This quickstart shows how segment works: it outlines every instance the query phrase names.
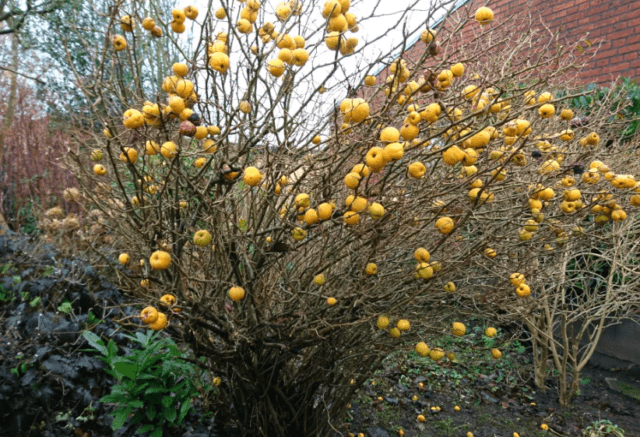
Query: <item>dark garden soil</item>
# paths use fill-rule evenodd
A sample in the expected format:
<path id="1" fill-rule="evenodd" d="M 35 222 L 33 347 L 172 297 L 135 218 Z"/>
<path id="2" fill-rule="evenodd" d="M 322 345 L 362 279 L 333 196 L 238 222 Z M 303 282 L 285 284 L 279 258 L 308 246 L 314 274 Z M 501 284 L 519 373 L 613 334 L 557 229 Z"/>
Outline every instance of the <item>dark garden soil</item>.
<path id="1" fill-rule="evenodd" d="M 127 298 L 85 261 L 77 259 L 61 259 L 55 248 L 16 234 L 0 235 L 0 437 L 134 436 L 136 428 L 127 425 L 115 432 L 111 430 L 111 407 L 97 401 L 110 391 L 114 381 L 104 370 L 104 365 L 89 348 L 81 333 L 87 328 L 103 338 L 113 338 L 122 354 L 134 347 L 114 320 L 137 314 L 138 308 L 128 304 Z M 560 409 L 553 386 L 545 393 L 534 390 L 529 379 L 532 367 L 527 361 L 528 351 L 516 341 L 495 342 L 484 337 L 480 321 L 470 321 L 464 340 L 445 338 L 433 340 L 431 345 L 454 351 L 458 357 L 452 362 L 445 359 L 439 364 L 410 352 L 398 352 L 387 359 L 378 374 L 354 395 L 351 409 L 342 424 L 336 423 L 336 428 L 344 435 L 351 433 L 374 437 L 395 436 L 402 429 L 406 436 L 465 436 L 470 430 L 475 437 L 512 437 L 515 431 L 522 436 L 582 436 L 582 430 L 597 420 L 608 420 L 625 430 L 625 436 L 640 437 L 640 401 L 610 389 L 606 379 L 611 378 L 640 388 L 640 368 L 621 370 L 589 368 L 581 375 L 581 394 L 570 409 Z M 218 431 L 199 401 L 194 402 L 195 413 L 188 414 L 180 429 L 165 429 L 165 436 L 196 437 L 235 437 L 235 433 Z M 503 351 L 503 358 L 497 361 L 490 358 L 488 348 L 497 346 Z M 419 413 L 426 417 L 424 424 L 415 420 Z M 545 432 L 539 428 L 544 423 L 551 428 Z M 498 338 L 508 336 L 502 331 Z"/>
<path id="2" fill-rule="evenodd" d="M 598 420 L 608 420 L 625 431 L 624 436 L 640 436 L 640 401 L 609 388 L 606 379 L 611 378 L 640 388 L 640 367 L 622 370 L 587 367 L 581 377 L 581 393 L 570 408 L 560 408 L 557 399 L 557 393 L 550 378 L 548 391 L 544 392 L 535 389 L 531 381 L 515 384 L 512 378 L 518 378 L 509 368 L 458 363 L 452 362 L 436 365 L 412 354 L 402 354 L 389 362 L 375 379 L 359 392 L 352 406 L 345 429 L 357 436 L 359 433 L 379 437 L 399 435 L 399 430 L 403 430 L 405 436 L 465 437 L 471 431 L 474 437 L 512 437 L 515 431 L 521 436 L 583 436 L 584 430 Z M 525 375 L 532 368 L 514 351 L 509 367 L 514 365 Z M 420 413 L 427 419 L 422 424 L 416 420 Z M 542 423 L 549 426 L 548 432 L 541 429 Z M 596 436 L 615 435 L 602 433 Z M 453 409 L 459 405 L 459 412 Z"/>

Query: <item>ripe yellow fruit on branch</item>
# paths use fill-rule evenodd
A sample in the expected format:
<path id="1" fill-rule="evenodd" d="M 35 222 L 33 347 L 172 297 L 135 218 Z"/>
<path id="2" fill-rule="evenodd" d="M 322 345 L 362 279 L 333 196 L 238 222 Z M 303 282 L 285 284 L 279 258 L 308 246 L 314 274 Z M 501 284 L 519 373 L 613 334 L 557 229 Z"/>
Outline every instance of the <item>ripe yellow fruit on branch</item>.
<path id="1" fill-rule="evenodd" d="M 177 153 L 178 149 L 176 144 L 170 141 L 162 144 L 160 151 L 163 157 L 170 159 L 174 157 Z"/>
<path id="2" fill-rule="evenodd" d="M 168 268 L 171 262 L 171 256 L 168 252 L 159 250 L 153 253 L 150 258 L 150 265 L 152 269 L 157 270 L 164 270 Z"/>
<path id="3" fill-rule="evenodd" d="M 245 296 L 245 291 L 242 287 L 236 286 L 234 286 L 229 289 L 227 293 L 228 297 L 234 301 L 234 302 L 238 302 L 244 298 Z"/>
<path id="4" fill-rule="evenodd" d="M 125 265 L 129 263 L 130 261 L 130 257 L 128 254 L 124 253 L 120 254 L 118 259 L 120 264 Z"/>
<path id="5" fill-rule="evenodd" d="M 419 179 L 423 177 L 426 172 L 426 168 L 424 164 L 420 162 L 413 162 L 415 163 L 411 163 L 408 167 L 408 171 L 409 175 L 413 178 Z"/>
<path id="6" fill-rule="evenodd" d="M 292 236 L 295 241 L 300 241 L 307 237 L 306 236 L 307 234 L 305 230 L 299 227 L 296 227 L 292 232 Z"/>
<path id="7" fill-rule="evenodd" d="M 390 322 L 388 318 L 388 317 L 383 316 L 379 316 L 377 322 L 377 327 L 382 330 L 384 330 L 388 328 Z"/>
<path id="8" fill-rule="evenodd" d="M 383 217 L 385 213 L 385 209 L 384 208 L 381 204 L 374 202 L 369 207 L 369 212 L 372 219 L 377 220 Z"/>
<path id="9" fill-rule="evenodd" d="M 115 35 L 112 39 L 112 44 L 114 48 L 115 51 L 121 51 L 126 49 L 127 45 L 126 39 L 121 35 Z"/>
<path id="10" fill-rule="evenodd" d="M 538 110 L 539 115 L 543 118 L 548 118 L 554 115 L 555 111 L 554 105 L 550 104 L 543 104 Z"/>
<path id="11" fill-rule="evenodd" d="M 332 306 L 336 304 L 337 302 L 338 301 L 334 298 L 333 297 L 329 297 L 327 300 L 327 304 L 330 306 Z"/>
<path id="12" fill-rule="evenodd" d="M 361 178 L 360 174 L 351 172 L 346 175 L 344 181 L 347 188 L 354 190 L 357 188 L 360 183 Z"/>
<path id="13" fill-rule="evenodd" d="M 343 217 L 343 221 L 348 225 L 353 225 L 358 224 L 360 220 L 360 216 L 358 212 L 352 211 L 348 211 L 344 213 Z"/>
<path id="14" fill-rule="evenodd" d="M 244 174 L 244 181 L 248 186 L 254 187 L 258 185 L 262 181 L 263 175 L 256 167 L 250 166 L 245 169 Z"/>
<path id="15" fill-rule="evenodd" d="M 511 273 L 509 280 L 512 285 L 517 287 L 525 282 L 525 277 L 523 274 L 519 273 L 513 273 L 512 275 Z"/>
<path id="16" fill-rule="evenodd" d="M 120 154 L 119 159 L 124 162 L 133 164 L 137 161 L 138 157 L 138 153 L 137 152 L 134 148 L 126 147 L 125 147 L 123 152 Z"/>
<path id="17" fill-rule="evenodd" d="M 330 204 L 325 202 L 325 203 L 320 204 L 317 209 L 318 211 L 318 216 L 320 220 L 329 220 L 331 217 L 333 213 L 333 208 Z"/>
<path id="18" fill-rule="evenodd" d="M 200 247 L 204 247 L 208 246 L 211 242 L 212 241 L 212 237 L 210 233 L 206 230 L 198 230 L 194 235 L 193 241 L 195 245 Z"/>
<path id="19" fill-rule="evenodd" d="M 365 158 L 365 162 L 372 172 L 377 173 L 381 171 L 386 164 L 384 153 L 383 149 L 379 147 L 372 147 L 367 153 Z"/>
<path id="20" fill-rule="evenodd" d="M 300 193 L 295 197 L 294 202 L 296 207 L 299 208 L 308 208 L 310 204 L 310 198 L 308 194 L 304 193 Z"/>
<path id="21" fill-rule="evenodd" d="M 219 72 L 225 74 L 229 68 L 230 62 L 228 55 L 220 52 L 216 52 L 211 55 L 209 59 L 209 63 L 210 67 Z"/>
<path id="22" fill-rule="evenodd" d="M 493 20 L 494 16 L 493 12 L 490 8 L 486 7 L 481 7 L 476 11 L 475 15 L 475 19 L 479 24 L 483 26 L 489 23 Z"/>
<path id="23" fill-rule="evenodd" d="M 519 297 L 523 298 L 529 296 L 531 292 L 529 286 L 525 283 L 521 283 L 523 284 L 518 285 L 516 289 L 516 293 Z"/>
<path id="24" fill-rule="evenodd" d="M 452 166 L 462 161 L 465 157 L 465 152 L 458 147 L 454 145 L 443 151 L 442 156 L 445 163 Z"/>

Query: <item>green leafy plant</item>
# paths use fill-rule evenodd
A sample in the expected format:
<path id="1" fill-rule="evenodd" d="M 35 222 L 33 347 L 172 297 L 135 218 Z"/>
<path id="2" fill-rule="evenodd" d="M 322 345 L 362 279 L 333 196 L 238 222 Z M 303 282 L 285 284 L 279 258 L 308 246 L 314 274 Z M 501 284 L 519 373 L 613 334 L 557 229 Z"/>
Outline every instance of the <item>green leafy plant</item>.
<path id="1" fill-rule="evenodd" d="M 624 430 L 619 427 L 608 420 L 600 420 L 595 422 L 590 426 L 586 428 L 583 432 L 583 436 L 588 437 L 624 437 Z"/>
<path id="2" fill-rule="evenodd" d="M 158 333 L 151 331 L 126 337 L 142 346 L 141 350 L 134 350 L 129 356 L 119 356 L 116 344 L 111 339 L 107 345 L 95 334 L 89 331 L 84 331 L 83 336 L 90 344 L 104 356 L 100 358 L 110 367 L 105 370 L 119 382 L 113 386 L 111 393 L 101 398 L 99 402 L 116 404 L 118 408 L 111 414 L 115 417 L 112 426 L 113 430 L 119 430 L 133 413 L 130 419 L 132 423 L 140 424 L 137 433 L 149 432 L 151 437 L 162 437 L 163 426 L 178 426 L 191 409 L 191 399 L 198 395 L 197 385 L 192 375 L 201 375 L 196 366 L 186 361 L 186 354 L 180 350 L 170 338 L 160 338 Z"/>
<path id="3" fill-rule="evenodd" d="M 58 306 L 58 311 L 68 314 L 72 311 L 72 308 L 71 303 L 65 300 L 62 304 Z"/>

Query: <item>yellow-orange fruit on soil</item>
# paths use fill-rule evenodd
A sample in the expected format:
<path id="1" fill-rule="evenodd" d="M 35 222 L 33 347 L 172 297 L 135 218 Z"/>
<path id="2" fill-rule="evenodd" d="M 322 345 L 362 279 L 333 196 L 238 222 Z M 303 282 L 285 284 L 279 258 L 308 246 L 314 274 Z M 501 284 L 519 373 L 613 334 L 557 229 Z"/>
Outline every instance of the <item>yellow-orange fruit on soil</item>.
<path id="1" fill-rule="evenodd" d="M 368 275 L 375 275 L 377 272 L 377 265 L 374 263 L 368 263 L 365 269 L 365 273 Z"/>
<path id="2" fill-rule="evenodd" d="M 153 253 L 150 258 L 150 265 L 152 269 L 157 270 L 164 270 L 168 268 L 171 262 L 171 256 L 168 252 L 159 250 Z"/>
<path id="3" fill-rule="evenodd" d="M 492 327 L 488 327 L 485 332 L 485 335 L 491 338 L 495 337 L 497 333 L 497 331 L 496 329 Z"/>
<path id="4" fill-rule="evenodd" d="M 445 355 L 443 350 L 439 348 L 435 348 L 431 350 L 429 354 L 430 358 L 434 360 L 434 361 L 438 361 L 445 357 L 443 356 Z"/>
<path id="5" fill-rule="evenodd" d="M 161 330 L 167 326 L 167 318 L 165 314 L 160 312 L 159 311 L 157 320 L 154 322 L 149 324 L 149 327 L 155 331 Z"/>
<path id="6" fill-rule="evenodd" d="M 420 247 L 421 248 L 417 248 L 414 252 L 414 257 L 417 262 L 422 263 L 428 263 L 430 259 L 430 254 L 427 249 Z"/>
<path id="7" fill-rule="evenodd" d="M 377 321 L 377 325 L 379 329 L 384 330 L 388 327 L 390 322 L 388 318 L 388 317 L 383 316 L 379 316 Z"/>
<path id="8" fill-rule="evenodd" d="M 176 297 L 174 295 L 170 294 L 165 294 L 160 298 L 160 302 L 164 304 L 165 305 L 170 306 L 175 305 L 176 301 Z"/>
<path id="9" fill-rule="evenodd" d="M 119 259 L 120 264 L 124 265 L 128 264 L 130 260 L 130 256 L 128 254 L 124 253 L 123 253 L 121 254 L 120 254 L 118 259 Z"/>
<path id="10" fill-rule="evenodd" d="M 314 284 L 321 286 L 325 284 L 326 280 L 324 274 L 319 274 L 315 276 L 313 280 Z"/>
<path id="11" fill-rule="evenodd" d="M 436 227 L 438 231 L 444 234 L 450 234 L 454 229 L 454 223 L 452 219 L 448 217 L 440 217 L 436 222 Z"/>
<path id="12" fill-rule="evenodd" d="M 410 330 L 410 323 L 409 321 L 405 319 L 402 319 L 397 322 L 397 329 L 401 331 L 406 331 Z"/>
<path id="13" fill-rule="evenodd" d="M 245 290 L 241 287 L 238 286 L 234 286 L 229 289 L 227 293 L 229 298 L 230 298 L 234 301 L 237 302 L 241 300 L 245 297 Z"/>
<path id="14" fill-rule="evenodd" d="M 423 342 L 420 342 L 416 344 L 415 350 L 418 355 L 422 357 L 425 357 L 429 355 L 430 349 L 427 344 Z"/>
<path id="15" fill-rule="evenodd" d="M 466 328 L 464 324 L 459 322 L 454 322 L 452 326 L 452 334 L 458 336 L 462 336 L 466 333 Z"/>
<path id="16" fill-rule="evenodd" d="M 432 266 L 428 263 L 423 262 L 418 264 L 416 267 L 416 273 L 418 277 L 424 279 L 428 279 L 432 277 L 434 272 L 434 270 Z"/>
<path id="17" fill-rule="evenodd" d="M 491 354 L 494 359 L 498 359 L 502 357 L 502 354 L 500 350 L 496 348 L 494 348 L 491 350 Z"/>
<path id="18" fill-rule="evenodd" d="M 334 298 L 333 297 L 329 297 L 327 300 L 327 304 L 330 306 L 332 306 L 336 304 L 337 302 L 338 301 Z"/>
<path id="19" fill-rule="evenodd" d="M 140 312 L 140 317 L 143 323 L 148 324 L 155 322 L 158 318 L 158 312 L 156 308 L 149 306 L 150 307 L 146 307 Z"/>

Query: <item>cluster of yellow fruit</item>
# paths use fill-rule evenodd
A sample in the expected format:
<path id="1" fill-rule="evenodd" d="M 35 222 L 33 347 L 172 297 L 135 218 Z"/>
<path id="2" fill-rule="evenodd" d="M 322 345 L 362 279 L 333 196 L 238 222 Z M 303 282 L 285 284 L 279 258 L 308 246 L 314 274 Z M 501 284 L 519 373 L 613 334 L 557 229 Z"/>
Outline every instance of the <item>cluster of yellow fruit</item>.
<path id="1" fill-rule="evenodd" d="M 152 36 L 157 37 L 161 37 L 163 33 L 162 29 L 158 26 L 157 26 L 155 21 L 153 18 L 149 17 L 145 17 L 142 21 L 142 25 L 143 29 L 149 31 Z"/>
<path id="2" fill-rule="evenodd" d="M 336 205 L 332 202 L 322 202 L 315 208 L 310 208 L 311 202 L 310 196 L 305 193 L 298 193 L 294 199 L 294 205 L 298 213 L 297 218 L 299 222 L 303 222 L 310 226 L 317 224 L 321 221 L 331 220 Z M 303 240 L 306 236 L 306 231 L 298 227 L 292 231 L 293 238 L 297 241 Z M 279 180 L 276 186 L 276 194 L 280 193 L 283 186 L 288 183 L 287 178 L 283 176 Z M 283 219 L 288 209 L 284 206 L 280 213 L 281 218 Z"/>
<path id="3" fill-rule="evenodd" d="M 514 273 L 510 275 L 509 281 L 515 288 L 516 286 L 515 292 L 519 297 L 524 298 L 530 295 L 531 293 L 530 287 L 526 284 L 526 280 L 524 275 L 520 273 Z"/>
<path id="4" fill-rule="evenodd" d="M 389 335 L 393 338 L 398 338 L 401 336 L 401 332 L 410 330 L 410 322 L 405 319 L 399 319 L 395 327 L 389 329 Z M 377 325 L 380 330 L 385 330 L 389 327 L 390 321 L 388 317 L 384 316 L 380 316 L 377 321 Z"/>
<path id="5" fill-rule="evenodd" d="M 230 60 L 228 54 L 227 37 L 227 33 L 223 32 L 217 33 L 216 39 L 207 46 L 208 62 L 209 66 L 216 71 L 222 74 L 226 73 L 230 65 Z"/>
<path id="6" fill-rule="evenodd" d="M 166 327 L 167 323 L 167 317 L 164 313 L 160 312 L 153 306 L 148 306 L 143 309 L 140 314 L 140 317 L 143 323 L 147 324 L 152 330 L 157 331 Z M 176 304 L 176 297 L 170 294 L 165 294 L 160 299 L 161 306 L 172 307 Z"/>
<path id="7" fill-rule="evenodd" d="M 189 6 L 183 9 L 172 9 L 172 20 L 170 23 L 172 31 L 179 34 L 183 33 L 186 29 L 185 22 L 186 19 L 195 20 L 199 13 L 198 9 L 194 6 Z"/>
<path id="8" fill-rule="evenodd" d="M 344 34 L 348 31 L 355 33 L 359 30 L 357 17 L 351 12 L 349 12 L 350 4 L 350 0 L 329 0 L 325 2 L 322 11 L 322 15 L 327 21 L 325 44 L 329 49 L 334 51 L 339 50 L 342 55 L 345 56 L 353 53 L 359 41 L 356 37 L 345 38 Z"/>

